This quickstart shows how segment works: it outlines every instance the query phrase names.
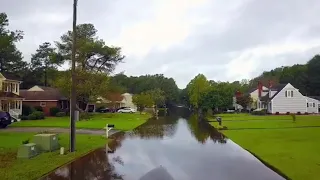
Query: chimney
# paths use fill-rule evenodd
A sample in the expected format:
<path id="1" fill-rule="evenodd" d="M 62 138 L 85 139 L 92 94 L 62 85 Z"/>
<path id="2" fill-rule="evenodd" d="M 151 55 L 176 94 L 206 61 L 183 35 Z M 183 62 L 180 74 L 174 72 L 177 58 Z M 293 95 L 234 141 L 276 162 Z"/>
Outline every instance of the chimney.
<path id="1" fill-rule="evenodd" d="M 258 81 L 258 97 L 260 98 L 262 94 L 262 85 L 261 81 Z"/>

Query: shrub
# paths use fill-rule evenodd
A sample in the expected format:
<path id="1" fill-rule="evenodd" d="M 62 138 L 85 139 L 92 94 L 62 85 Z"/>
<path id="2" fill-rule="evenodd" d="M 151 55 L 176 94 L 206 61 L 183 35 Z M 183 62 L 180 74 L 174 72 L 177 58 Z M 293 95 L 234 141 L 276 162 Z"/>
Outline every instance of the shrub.
<path id="1" fill-rule="evenodd" d="M 88 112 L 83 112 L 81 113 L 80 114 L 80 118 L 78 119 L 83 120 L 87 120 L 91 119 L 92 116 L 93 115 Z"/>
<path id="2" fill-rule="evenodd" d="M 55 116 L 57 117 L 61 117 L 66 116 L 66 113 L 64 112 L 58 112 L 58 114 L 57 112 Z"/>
<path id="3" fill-rule="evenodd" d="M 297 115 L 301 115 L 301 112 L 297 112 Z"/>
<path id="4" fill-rule="evenodd" d="M 296 120 L 296 115 L 295 114 L 291 114 L 291 116 L 294 123 Z"/>
<path id="5" fill-rule="evenodd" d="M 290 115 L 290 112 L 286 112 L 286 115 Z"/>
<path id="6" fill-rule="evenodd" d="M 306 112 L 303 114 L 307 115 L 310 113 Z"/>
<path id="7" fill-rule="evenodd" d="M 23 104 L 22 107 L 22 114 L 23 116 L 27 116 L 33 112 L 33 111 L 32 107 L 31 107 L 27 105 Z"/>
<path id="8" fill-rule="evenodd" d="M 281 113 L 277 112 L 274 114 L 278 115 Z"/>
<path id="9" fill-rule="evenodd" d="M 23 144 L 28 144 L 30 141 L 30 139 L 25 139 L 27 140 L 23 140 L 22 143 Z"/>
<path id="10" fill-rule="evenodd" d="M 259 111 L 252 111 L 252 113 L 250 114 L 255 115 L 266 115 L 267 113 L 266 109 L 263 109 Z"/>
<path id="11" fill-rule="evenodd" d="M 56 116 L 57 113 L 60 112 L 60 109 L 56 107 L 52 107 L 51 109 L 50 107 L 50 115 L 52 116 Z"/>
<path id="12" fill-rule="evenodd" d="M 28 120 L 28 116 L 25 116 L 23 115 L 19 118 L 22 120 Z"/>
<path id="13" fill-rule="evenodd" d="M 38 120 L 46 118 L 44 117 L 44 113 L 40 111 L 36 111 L 32 113 L 33 114 L 28 115 L 28 119 L 31 120 Z"/>
<path id="14" fill-rule="evenodd" d="M 43 112 L 43 108 L 40 106 L 36 106 L 34 107 L 35 111 L 39 111 Z"/>

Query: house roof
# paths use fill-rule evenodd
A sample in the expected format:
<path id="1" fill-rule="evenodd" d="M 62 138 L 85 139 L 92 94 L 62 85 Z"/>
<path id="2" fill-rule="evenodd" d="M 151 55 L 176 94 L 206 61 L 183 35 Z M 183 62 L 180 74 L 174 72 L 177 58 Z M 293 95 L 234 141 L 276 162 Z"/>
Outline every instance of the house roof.
<path id="1" fill-rule="evenodd" d="M 262 101 L 269 101 L 273 99 L 287 84 L 278 84 L 276 85 L 271 87 L 270 90 L 272 91 L 276 91 L 276 93 L 271 97 L 269 97 L 269 93 L 268 93 L 264 96 L 259 99 Z"/>
<path id="2" fill-rule="evenodd" d="M 21 81 L 21 78 L 17 76 L 14 74 L 5 72 L 1 72 L 2 75 L 7 79 L 12 80 Z"/>
<path id="3" fill-rule="evenodd" d="M 23 97 L 18 95 L 11 92 L 0 92 L 0 98 L 18 98 L 22 99 Z"/>
<path id="4" fill-rule="evenodd" d="M 55 88 L 46 87 L 44 90 L 45 91 L 36 91 L 20 90 L 20 95 L 26 99 L 24 100 L 28 100 L 30 101 L 35 100 L 33 101 L 46 100 L 67 100 L 67 98 L 61 94 L 59 90 Z"/>
<path id="5" fill-rule="evenodd" d="M 318 100 L 320 101 L 320 96 L 307 96 L 307 97 Z"/>

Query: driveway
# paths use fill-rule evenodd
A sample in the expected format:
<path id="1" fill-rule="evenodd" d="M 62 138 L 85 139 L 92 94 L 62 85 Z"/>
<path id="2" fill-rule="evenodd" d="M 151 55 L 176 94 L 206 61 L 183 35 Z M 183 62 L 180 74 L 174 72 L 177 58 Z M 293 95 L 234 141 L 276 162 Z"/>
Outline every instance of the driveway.
<path id="1" fill-rule="evenodd" d="M 68 133 L 70 132 L 69 128 L 65 128 L 49 127 L 8 127 L 4 129 L 0 129 L 0 132 L 33 132 L 38 133 L 42 132 L 57 133 Z M 80 134 L 84 134 L 101 135 L 105 135 L 106 131 L 102 129 L 101 130 L 87 129 L 76 129 L 76 133 Z M 110 130 L 109 132 L 109 136 L 117 132 L 120 132 L 117 130 Z"/>

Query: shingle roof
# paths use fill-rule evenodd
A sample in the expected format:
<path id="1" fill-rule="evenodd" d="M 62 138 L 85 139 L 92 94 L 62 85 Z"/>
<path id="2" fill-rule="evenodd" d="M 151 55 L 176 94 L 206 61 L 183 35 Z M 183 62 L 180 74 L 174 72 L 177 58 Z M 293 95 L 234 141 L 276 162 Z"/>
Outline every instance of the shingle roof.
<path id="1" fill-rule="evenodd" d="M 1 72 L 2 75 L 7 79 L 12 80 L 21 81 L 21 78 L 17 76 L 14 74 L 5 72 Z"/>
<path id="2" fill-rule="evenodd" d="M 320 96 L 307 96 L 307 97 L 318 100 L 320 101 Z"/>
<path id="3" fill-rule="evenodd" d="M 28 101 L 36 100 L 34 101 L 41 100 L 67 100 L 67 98 L 61 94 L 59 90 L 55 88 L 46 87 L 44 90 L 45 91 L 36 91 L 20 90 L 20 95 L 26 99 L 24 100 L 30 100 Z"/>
<path id="4" fill-rule="evenodd" d="M 11 92 L 0 92 L 0 98 L 23 98 L 23 97 L 18 95 Z"/>
<path id="5" fill-rule="evenodd" d="M 259 99 L 262 101 L 269 101 L 273 99 L 287 84 L 278 84 L 270 88 L 271 91 L 277 91 L 270 99 L 269 94 L 268 92 L 265 96 L 264 96 Z"/>

